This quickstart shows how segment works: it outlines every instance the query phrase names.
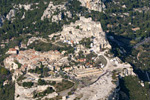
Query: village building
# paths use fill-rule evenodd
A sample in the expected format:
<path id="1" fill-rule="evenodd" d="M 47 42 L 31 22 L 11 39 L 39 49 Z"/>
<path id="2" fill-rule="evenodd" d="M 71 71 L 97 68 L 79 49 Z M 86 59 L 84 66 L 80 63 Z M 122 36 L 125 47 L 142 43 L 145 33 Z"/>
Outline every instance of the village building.
<path id="1" fill-rule="evenodd" d="M 5 53 L 7 54 L 17 54 L 17 50 L 15 48 L 11 48 L 8 50 L 9 51 Z"/>
<path id="2" fill-rule="evenodd" d="M 134 32 L 141 29 L 139 28 L 141 27 L 135 27 L 137 28 L 132 28 L 132 32 L 133 30 Z"/>
<path id="3" fill-rule="evenodd" d="M 5 48 L 5 44 L 1 44 L 0 46 L 1 48 Z"/>

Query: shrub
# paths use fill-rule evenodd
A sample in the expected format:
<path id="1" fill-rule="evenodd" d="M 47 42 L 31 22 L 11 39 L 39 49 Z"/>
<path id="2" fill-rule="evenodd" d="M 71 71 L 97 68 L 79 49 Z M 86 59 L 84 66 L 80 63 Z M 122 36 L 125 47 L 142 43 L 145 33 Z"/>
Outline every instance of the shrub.
<path id="1" fill-rule="evenodd" d="M 23 87 L 31 88 L 34 84 L 33 82 L 24 82 L 23 85 Z"/>

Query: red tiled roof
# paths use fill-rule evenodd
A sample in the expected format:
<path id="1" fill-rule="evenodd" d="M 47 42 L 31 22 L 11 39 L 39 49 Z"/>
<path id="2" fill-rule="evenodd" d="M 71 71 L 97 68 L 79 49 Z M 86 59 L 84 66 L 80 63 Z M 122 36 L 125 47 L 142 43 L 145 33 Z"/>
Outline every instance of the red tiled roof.
<path id="1" fill-rule="evenodd" d="M 31 60 L 37 58 L 39 57 L 35 55 L 31 55 Z"/>
<path id="2" fill-rule="evenodd" d="M 16 51 L 16 49 L 12 48 L 10 48 L 9 51 Z"/>
<path id="3" fill-rule="evenodd" d="M 79 62 L 85 62 L 87 60 L 85 59 L 78 59 Z"/>
<path id="4" fill-rule="evenodd" d="M 29 65 L 25 64 L 24 63 L 23 68 L 25 68 Z"/>

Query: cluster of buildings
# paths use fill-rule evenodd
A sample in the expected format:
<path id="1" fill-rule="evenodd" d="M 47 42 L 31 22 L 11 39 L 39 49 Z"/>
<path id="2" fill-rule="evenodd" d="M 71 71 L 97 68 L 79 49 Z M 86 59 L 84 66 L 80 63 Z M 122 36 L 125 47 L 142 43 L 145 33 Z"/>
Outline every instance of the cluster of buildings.
<path id="1" fill-rule="evenodd" d="M 75 70 L 88 70 L 88 67 L 92 74 L 92 69 L 89 68 L 94 68 L 92 64 L 89 64 L 85 61 L 88 59 L 84 58 L 79 58 L 75 60 L 73 56 L 72 59 L 74 59 L 74 61 L 78 63 L 79 66 L 74 66 L 76 65 L 70 66 L 69 64 L 68 57 L 66 57 L 61 53 L 56 50 L 55 51 L 41 52 L 36 51 L 33 49 L 32 49 L 21 51 L 17 45 L 15 48 L 10 48 L 6 54 L 10 54 L 10 56 L 5 59 L 4 62 L 6 68 L 11 70 L 14 69 L 19 73 L 22 71 L 24 71 L 30 69 L 34 69 L 42 64 L 45 66 L 47 66 L 49 69 L 59 71 L 60 69 L 61 66 L 62 68 L 65 64 L 66 65 L 70 67 L 65 67 L 63 70 L 67 72 L 71 71 L 70 70 L 75 72 Z M 77 56 L 78 56 L 79 52 L 83 50 L 83 54 L 86 55 L 90 53 L 92 51 L 96 52 L 100 52 L 102 48 L 111 48 L 110 44 L 109 43 L 106 38 L 105 34 L 102 29 L 101 25 L 99 22 L 95 22 L 90 18 L 80 17 L 80 20 L 79 20 L 74 23 L 69 24 L 71 25 L 65 25 L 63 28 L 62 32 L 60 32 L 53 34 L 50 35 L 50 40 L 54 37 L 59 37 L 59 41 L 69 44 L 73 46 L 74 46 L 75 43 L 75 51 L 74 55 Z M 28 40 L 27 44 L 21 44 L 21 48 L 27 48 L 27 46 L 38 40 L 45 42 L 47 42 L 47 40 L 39 37 L 33 37 Z M 92 48 L 86 48 L 79 42 L 84 38 L 89 38 L 92 40 L 91 47 Z M 18 68 L 18 63 L 21 64 L 21 68 Z M 85 63 L 85 65 L 80 65 L 80 63 Z M 100 64 L 101 68 L 105 66 Z M 78 29 L 77 27 L 78 25 Z"/>
<path id="2" fill-rule="evenodd" d="M 22 65 L 21 68 L 27 67 L 29 69 L 33 69 L 37 67 L 35 66 L 39 66 L 42 62 L 42 64 L 48 66 L 50 65 L 55 61 L 61 58 L 61 53 L 57 51 L 53 51 L 45 52 L 42 53 L 34 50 L 32 49 L 27 50 L 23 51 L 19 51 L 17 48 L 17 47 L 13 48 L 10 48 L 7 53 L 8 54 L 12 54 L 4 60 L 5 67 L 11 70 L 13 69 L 17 69 L 18 68 L 18 64 L 17 66 L 16 61 Z"/>

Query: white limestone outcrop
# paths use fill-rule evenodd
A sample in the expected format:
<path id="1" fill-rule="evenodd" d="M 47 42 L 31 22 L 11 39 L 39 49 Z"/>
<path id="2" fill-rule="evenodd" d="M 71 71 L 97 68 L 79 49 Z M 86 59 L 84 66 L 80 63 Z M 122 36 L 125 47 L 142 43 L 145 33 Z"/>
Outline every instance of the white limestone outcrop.
<path id="1" fill-rule="evenodd" d="M 15 16 L 16 10 L 15 9 L 11 9 L 7 15 L 6 18 L 9 20 L 13 20 Z"/>
<path id="2" fill-rule="evenodd" d="M 27 4 L 25 5 L 19 4 L 19 8 L 22 9 L 23 8 L 27 11 L 31 9 L 31 5 L 33 4 Z"/>
<path id="3" fill-rule="evenodd" d="M 47 42 L 47 40 L 43 38 L 39 37 L 32 37 L 28 40 L 27 45 L 28 46 L 34 42 L 40 40 L 38 41 Z"/>
<path id="4" fill-rule="evenodd" d="M 49 85 L 40 86 L 29 88 L 25 88 L 21 86 L 19 86 L 16 82 L 15 85 L 15 100 L 38 100 L 35 98 L 36 99 L 33 98 L 34 92 L 39 92 L 37 93 L 42 92 L 48 88 L 46 87 L 52 87 Z M 47 96 L 47 97 L 52 98 L 57 96 L 58 94 L 55 92 L 52 93 L 48 95 Z"/>
<path id="5" fill-rule="evenodd" d="M 107 73 L 99 79 L 94 83 L 92 85 L 79 89 L 77 89 L 77 90 L 73 95 L 69 96 L 70 97 L 66 100 L 73 100 L 77 97 L 81 95 L 83 96 L 79 99 L 82 100 L 107 100 L 108 95 L 110 95 L 112 90 L 112 89 L 116 87 L 116 85 L 112 83 L 112 77 L 110 72 L 109 72 Z"/>
<path id="6" fill-rule="evenodd" d="M 105 6 L 104 3 L 100 0 L 78 0 L 81 2 L 82 6 L 84 6 L 89 9 L 92 10 L 101 12 L 104 8 L 105 10 Z"/>
<path id="7" fill-rule="evenodd" d="M 63 42 L 67 42 L 69 44 L 79 44 L 80 41 L 84 38 L 92 38 L 93 36 L 92 42 L 93 40 L 93 45 L 91 49 L 91 50 L 96 51 L 96 52 L 101 50 L 103 48 L 111 48 L 110 44 L 109 43 L 106 38 L 105 32 L 102 30 L 101 23 L 92 21 L 92 19 L 90 18 L 80 17 L 80 20 L 79 20 L 74 23 L 69 24 L 71 25 L 65 25 L 63 26 L 63 30 L 61 32 L 55 33 L 56 36 L 60 36 L 60 40 Z M 49 35 L 50 39 L 51 38 L 55 35 L 51 34 L 53 35 Z"/>
<path id="8" fill-rule="evenodd" d="M 14 55 L 7 57 L 4 61 L 5 68 L 9 69 L 10 70 L 14 69 L 14 70 L 18 68 L 18 66 L 15 62 Z"/>
<path id="9" fill-rule="evenodd" d="M 48 6 L 44 12 L 41 18 L 41 20 L 44 20 L 44 18 L 52 18 L 52 22 L 56 22 L 60 20 L 62 20 L 63 16 L 64 15 L 70 18 L 72 17 L 71 13 L 68 11 L 66 11 L 66 8 L 64 4 L 60 5 L 54 5 L 53 2 L 50 2 Z M 65 11 L 63 14 L 62 11 Z"/>

